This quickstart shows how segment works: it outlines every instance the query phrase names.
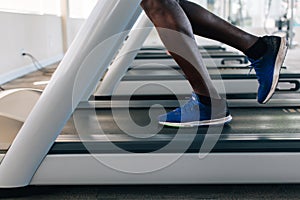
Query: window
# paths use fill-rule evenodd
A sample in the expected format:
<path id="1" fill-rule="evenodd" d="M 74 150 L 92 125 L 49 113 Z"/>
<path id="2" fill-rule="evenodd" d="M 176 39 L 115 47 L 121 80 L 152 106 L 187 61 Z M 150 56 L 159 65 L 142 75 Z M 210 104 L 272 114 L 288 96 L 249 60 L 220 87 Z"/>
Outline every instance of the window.
<path id="1" fill-rule="evenodd" d="M 69 12 L 70 18 L 79 18 L 86 19 L 89 15 L 93 9 L 96 4 L 98 0 L 69 0 Z"/>
<path id="2" fill-rule="evenodd" d="M 20 13 L 35 14 L 44 15 L 42 14 L 60 15 L 60 0 L 0 0 L 0 11 L 7 12 Z"/>

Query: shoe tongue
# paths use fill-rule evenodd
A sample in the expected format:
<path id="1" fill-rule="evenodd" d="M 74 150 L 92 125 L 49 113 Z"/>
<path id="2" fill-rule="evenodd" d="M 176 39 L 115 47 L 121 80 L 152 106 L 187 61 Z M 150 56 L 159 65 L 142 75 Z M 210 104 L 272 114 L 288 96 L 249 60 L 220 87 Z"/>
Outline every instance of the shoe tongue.
<path id="1" fill-rule="evenodd" d="M 199 101 L 198 95 L 194 92 L 192 94 L 192 99 L 195 101 Z"/>

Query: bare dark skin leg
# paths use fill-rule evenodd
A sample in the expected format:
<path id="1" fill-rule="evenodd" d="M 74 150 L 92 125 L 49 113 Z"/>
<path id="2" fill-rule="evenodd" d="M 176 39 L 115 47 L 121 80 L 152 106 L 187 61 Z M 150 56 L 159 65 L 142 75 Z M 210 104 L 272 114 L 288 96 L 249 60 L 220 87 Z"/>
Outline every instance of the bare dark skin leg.
<path id="1" fill-rule="evenodd" d="M 173 57 L 174 59 L 182 69 L 187 79 L 196 93 L 204 96 L 219 99 L 221 98 L 212 83 L 207 70 L 203 62 L 196 43 L 194 39 L 194 36 L 191 24 L 185 13 L 177 1 L 173 0 L 143 0 L 141 4 L 142 7 L 157 29 L 162 41 Z"/>
<path id="2" fill-rule="evenodd" d="M 194 3 L 184 0 L 180 0 L 179 3 L 183 10 L 184 10 L 192 25 L 194 34 L 211 39 L 216 40 L 231 46 L 243 52 L 249 49 L 259 38 L 246 32 L 234 26 L 227 22 L 210 12 L 198 5 Z"/>
<path id="3" fill-rule="evenodd" d="M 223 42 L 240 50 L 245 51 L 256 42 L 258 38 L 247 33 L 233 26 L 197 5 L 186 1 L 181 1 L 179 5 L 178 0 L 143 0 L 141 4 L 142 7 L 157 29 L 162 41 L 180 67 L 181 67 L 186 77 L 190 83 L 194 91 L 199 95 L 216 99 L 221 99 L 217 91 L 213 85 L 208 72 L 202 60 L 202 58 L 198 50 L 198 47 L 194 38 L 194 33 L 198 35 L 217 40 Z"/>

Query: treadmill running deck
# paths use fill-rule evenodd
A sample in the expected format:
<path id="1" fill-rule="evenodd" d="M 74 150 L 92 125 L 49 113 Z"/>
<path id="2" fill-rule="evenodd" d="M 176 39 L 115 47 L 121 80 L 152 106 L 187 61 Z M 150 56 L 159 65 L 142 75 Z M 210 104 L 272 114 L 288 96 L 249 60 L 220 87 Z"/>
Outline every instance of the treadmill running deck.
<path id="1" fill-rule="evenodd" d="M 199 151 L 205 141 L 215 142 L 212 152 L 300 152 L 300 124 L 296 122 L 300 121 L 300 108 L 231 108 L 231 113 L 234 119 L 230 124 L 223 126 L 192 128 L 184 128 L 180 129 L 176 128 L 164 127 L 157 124 L 155 116 L 164 113 L 163 108 L 152 108 L 153 121 L 151 122 L 149 115 L 149 108 L 132 108 L 129 110 L 125 108 L 97 108 L 96 110 L 84 109 L 80 109 L 75 112 L 72 122 L 70 121 L 57 141 L 51 149 L 50 154 L 89 153 L 116 153 L 133 152 L 142 153 L 158 151 L 162 153 L 175 153 L 183 151 L 195 153 Z M 174 141 L 176 145 L 169 148 L 163 148 L 167 145 Z M 78 135 L 73 135 L 75 129 Z M 118 147 L 111 149 L 112 145 Z"/>

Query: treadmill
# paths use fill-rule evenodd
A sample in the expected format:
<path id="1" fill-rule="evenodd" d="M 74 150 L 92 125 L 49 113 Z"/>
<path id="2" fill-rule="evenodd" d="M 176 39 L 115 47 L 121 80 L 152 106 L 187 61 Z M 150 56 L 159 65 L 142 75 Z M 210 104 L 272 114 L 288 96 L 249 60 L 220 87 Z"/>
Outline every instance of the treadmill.
<path id="1" fill-rule="evenodd" d="M 256 98 L 257 90 L 258 86 L 258 82 L 254 71 L 249 74 L 250 68 L 248 67 L 234 67 L 230 68 L 220 68 L 218 69 L 208 68 L 209 74 L 210 74 L 214 84 L 221 94 L 224 94 L 229 102 L 238 100 L 239 98 L 242 103 L 238 105 L 243 107 L 243 104 L 257 106 L 272 106 L 278 102 L 281 99 L 280 105 L 287 101 L 286 105 L 290 105 L 293 101 L 293 105 L 298 105 L 299 94 L 300 90 L 300 73 L 292 69 L 292 71 L 285 67 L 282 68 L 278 85 L 273 98 L 268 105 L 258 105 Z M 121 96 L 125 96 L 129 94 L 134 95 L 148 96 L 149 99 L 152 96 L 175 96 L 190 96 L 192 89 L 182 72 L 181 69 L 167 68 L 162 69 L 143 68 L 141 67 L 137 69 L 134 68 L 129 70 L 124 76 L 117 87 L 113 90 L 113 95 Z M 104 100 L 106 95 L 102 95 L 98 89 L 94 94 L 95 100 Z"/>
<path id="2" fill-rule="evenodd" d="M 212 45 L 208 44 L 210 45 L 201 45 L 199 46 L 199 50 L 214 51 L 225 51 L 226 49 L 227 48 L 220 46 L 222 45 Z M 163 46 L 144 46 L 140 49 L 143 51 L 148 51 L 157 50 L 166 51 L 166 48 Z"/>
<path id="3" fill-rule="evenodd" d="M 54 143 L 31 180 L 30 185 L 74 184 L 82 185 L 87 184 L 179 184 L 192 183 L 196 184 L 233 183 L 296 183 L 300 181 L 297 172 L 299 163 L 300 131 L 300 126 L 297 122 L 300 118 L 300 106 L 296 107 L 281 106 L 269 108 L 239 107 L 229 108 L 234 120 L 226 126 L 190 128 L 181 129 L 160 126 L 155 122 L 151 122 L 149 115 L 149 108 L 156 115 L 166 112 L 160 107 L 151 107 L 156 104 L 161 104 L 167 111 L 178 107 L 180 103 L 178 100 L 139 100 L 131 99 L 129 109 L 127 101 L 119 99 L 120 100 L 105 100 L 98 102 L 97 107 L 90 102 L 88 107 L 81 103 Z M 1 145 L 1 158 L 5 155 L 9 148 L 9 144 Z M 131 120 L 135 123 L 137 127 L 132 126 L 127 122 Z"/>
<path id="4" fill-rule="evenodd" d="M 75 184 L 155 184 L 179 184 L 192 183 L 196 184 L 233 183 L 296 183 L 300 180 L 297 172 L 299 168 L 300 126 L 297 122 L 300 118 L 300 107 L 282 108 L 278 107 L 268 108 L 230 108 L 233 119 L 231 123 L 222 127 L 208 127 L 181 129 L 162 127 L 154 123 L 145 128 L 138 128 L 138 131 L 131 127 L 126 127 L 124 132 L 115 121 L 128 121 L 129 116 L 123 109 L 122 102 L 119 102 L 116 108 L 108 106 L 111 102 L 102 102 L 103 106 L 91 111 L 86 108 L 76 110 L 73 118 L 81 117 L 91 119 L 90 112 L 95 112 L 94 117 L 101 127 L 101 131 L 90 125 L 91 121 L 87 120 L 88 127 L 83 126 L 80 134 L 72 131 L 74 125 L 70 122 L 57 139 L 31 181 L 32 185 Z M 131 103 L 130 114 L 137 125 L 143 127 L 151 123 L 148 116 L 148 112 L 151 101 L 135 101 Z M 173 101 L 165 105 L 168 110 L 176 107 L 178 102 Z M 113 117 L 111 109 L 116 109 L 119 115 Z M 149 129 L 157 131 L 155 135 L 149 135 Z M 160 108 L 154 108 L 156 113 L 164 113 Z M 1 149 L 1 155 L 5 154 L 8 149 Z M 216 143 L 211 148 L 210 143 Z"/>
<path id="5" fill-rule="evenodd" d="M 107 41 L 106 37 L 108 28 L 112 33 L 125 31 L 131 26 L 131 21 L 135 21 L 141 12 L 139 6 L 140 0 L 125 0 L 121 1 L 107 0 L 100 0 L 86 23 L 53 76 L 52 79 L 11 144 L 1 144 L 0 161 L 0 187 L 20 187 L 28 185 L 97 184 L 152 184 L 247 183 L 300 183 L 300 177 L 298 173 L 300 153 L 299 145 L 300 131 L 297 121 L 300 116 L 298 106 L 265 108 L 232 108 L 233 122 L 225 126 L 206 127 L 185 129 L 177 129 L 158 126 L 153 117 L 166 111 L 156 104 L 162 104 L 168 110 L 178 106 L 186 100 L 138 100 L 118 99 L 104 100 L 99 102 L 87 101 L 91 94 L 98 80 L 91 78 L 95 74 L 104 74 L 107 66 L 119 48 L 118 41 L 126 39 L 126 35 L 119 35 L 111 40 L 107 46 L 101 46 L 94 53 L 90 54 L 95 46 L 94 41 Z M 111 27 L 111 19 L 119 19 L 114 21 L 115 26 Z M 67 123 L 72 113 L 74 118 Z M 87 61 L 87 55 L 91 56 Z"/>
<path id="6" fill-rule="evenodd" d="M 244 55 L 237 52 L 226 51 L 226 50 L 222 48 L 221 50 L 207 50 L 205 49 L 209 49 L 207 45 L 204 49 L 200 49 L 200 52 L 202 56 L 203 60 L 207 67 L 229 67 L 235 64 L 240 65 L 244 64 L 244 66 L 248 66 L 249 62 L 248 58 Z M 171 56 L 167 54 L 165 50 L 145 50 L 141 49 L 135 58 L 134 62 L 133 62 L 131 67 L 134 68 L 141 66 L 147 66 L 155 64 L 159 64 L 161 67 L 164 66 L 171 66 L 173 67 L 178 65 L 176 63 Z M 212 48 L 214 47 L 213 45 Z"/>
<path id="7" fill-rule="evenodd" d="M 171 55 L 167 54 L 166 51 L 162 50 L 141 50 L 137 55 L 135 59 L 168 59 L 172 58 Z M 201 47 L 199 50 L 204 58 L 208 58 L 206 57 L 213 58 L 220 58 L 229 57 L 227 58 L 235 57 L 239 55 L 241 55 L 236 52 L 224 51 L 225 50 L 219 51 L 221 50 L 211 51 L 213 50 L 208 51 L 204 49 L 202 51 Z"/>
<path id="8" fill-rule="evenodd" d="M 235 56 L 230 58 L 226 57 L 222 57 L 216 58 L 207 57 L 207 58 L 203 57 L 203 61 L 206 67 L 209 68 L 224 68 L 241 67 L 245 68 L 249 67 L 250 63 L 248 59 L 245 55 L 241 55 L 239 54 Z M 169 59 L 140 59 L 134 60 L 132 64 L 129 68 L 130 69 L 164 69 L 168 68 L 179 69 L 179 67 L 175 61 L 175 60 L 171 58 Z"/>

